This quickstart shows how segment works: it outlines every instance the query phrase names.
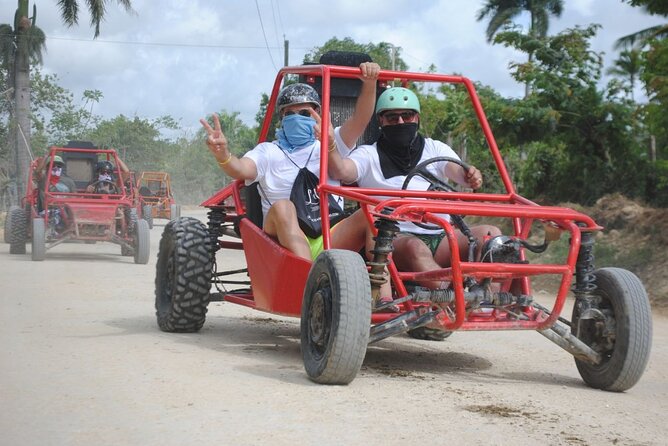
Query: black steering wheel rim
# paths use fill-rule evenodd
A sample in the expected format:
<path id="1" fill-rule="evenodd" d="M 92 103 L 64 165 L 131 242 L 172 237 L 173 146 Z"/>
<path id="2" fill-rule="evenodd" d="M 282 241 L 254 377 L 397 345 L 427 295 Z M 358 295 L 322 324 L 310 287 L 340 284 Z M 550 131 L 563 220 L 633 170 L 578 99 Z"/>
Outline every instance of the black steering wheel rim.
<path id="1" fill-rule="evenodd" d="M 103 193 L 101 192 L 97 192 L 97 189 L 100 184 L 109 184 L 113 189 L 113 194 L 120 194 L 119 189 L 117 185 L 113 181 L 109 180 L 98 180 L 90 184 L 93 186 L 95 193 Z"/>
<path id="2" fill-rule="evenodd" d="M 445 182 L 434 176 L 433 174 L 426 170 L 426 166 L 438 162 L 453 162 L 461 166 L 467 173 L 470 168 L 470 165 L 463 161 L 456 158 L 442 156 L 430 158 L 416 165 L 407 175 L 402 186 L 402 190 L 405 190 L 413 177 L 417 176 L 421 177 L 431 184 L 427 190 L 431 191 L 435 190 L 448 192 L 457 192 L 454 188 Z M 430 230 L 443 229 L 437 225 L 413 222 L 416 226 Z"/>
<path id="3" fill-rule="evenodd" d="M 456 158 L 442 156 L 430 158 L 416 165 L 407 175 L 402 186 L 402 190 L 405 190 L 413 177 L 417 176 L 421 177 L 430 183 L 430 186 L 428 190 L 442 190 L 455 192 L 454 188 L 441 180 L 426 170 L 426 166 L 438 162 L 452 162 L 461 166 L 466 172 L 470 169 L 470 165 L 463 161 Z"/>

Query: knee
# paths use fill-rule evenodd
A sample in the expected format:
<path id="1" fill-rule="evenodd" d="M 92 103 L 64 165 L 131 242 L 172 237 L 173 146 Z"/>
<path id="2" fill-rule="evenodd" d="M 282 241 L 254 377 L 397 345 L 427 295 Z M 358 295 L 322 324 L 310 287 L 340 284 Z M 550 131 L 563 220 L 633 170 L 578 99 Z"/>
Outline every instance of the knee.
<path id="1" fill-rule="evenodd" d="M 432 259 L 432 254 L 430 250 L 424 242 L 416 237 L 406 237 L 401 243 L 395 246 L 395 256 L 400 256 L 403 261 L 412 265 L 424 259 Z"/>
<path id="2" fill-rule="evenodd" d="M 284 200 L 279 200 L 274 203 L 269 210 L 269 212 L 274 217 L 275 221 L 285 223 L 291 221 L 296 220 L 296 210 L 294 204 L 289 200 L 282 199 Z"/>
<path id="3" fill-rule="evenodd" d="M 498 227 L 491 225 L 481 225 L 476 228 L 477 235 L 476 233 L 477 238 L 483 238 L 487 236 L 494 237 L 503 234 Z"/>

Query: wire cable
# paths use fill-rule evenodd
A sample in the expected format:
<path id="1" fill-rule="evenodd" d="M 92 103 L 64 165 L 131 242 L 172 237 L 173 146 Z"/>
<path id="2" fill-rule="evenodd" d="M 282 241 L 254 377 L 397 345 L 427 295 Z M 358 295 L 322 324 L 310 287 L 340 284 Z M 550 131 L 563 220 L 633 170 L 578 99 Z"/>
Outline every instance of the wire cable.
<path id="1" fill-rule="evenodd" d="M 261 27 L 266 47 L 273 66 L 276 71 L 278 71 L 278 69 L 275 63 L 268 43 L 266 34 L 261 16 L 259 5 L 257 0 L 255 0 L 255 2 Z"/>

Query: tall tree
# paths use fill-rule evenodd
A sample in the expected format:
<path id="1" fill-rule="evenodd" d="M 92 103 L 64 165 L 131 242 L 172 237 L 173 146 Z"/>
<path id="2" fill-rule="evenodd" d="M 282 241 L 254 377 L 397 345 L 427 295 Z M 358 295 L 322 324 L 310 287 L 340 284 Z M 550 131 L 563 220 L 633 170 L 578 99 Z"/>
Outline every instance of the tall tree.
<path id="1" fill-rule="evenodd" d="M 45 37 L 43 32 L 36 25 L 36 5 L 33 5 L 33 16 L 29 17 L 29 0 L 17 0 L 18 4 L 13 25 L 0 25 L 1 50 L 2 64 L 10 66 L 12 85 L 14 89 L 13 129 L 12 134 L 14 150 L 15 168 L 15 176 L 17 183 L 17 193 L 11 200 L 15 202 L 24 193 L 29 163 L 28 155 L 30 144 L 30 63 L 41 63 L 41 55 L 44 48 Z M 103 19 L 106 5 L 110 0 L 84 0 L 91 15 L 91 24 L 95 29 L 95 38 L 99 35 L 100 23 Z M 79 8 L 77 0 L 58 0 L 63 21 L 69 26 L 77 25 Z M 129 11 L 131 10 L 131 0 L 115 0 Z"/>
<path id="2" fill-rule="evenodd" d="M 621 51 L 619 58 L 614 61 L 614 65 L 607 70 L 607 73 L 619 77 L 629 82 L 631 99 L 634 101 L 634 91 L 637 80 L 641 72 L 642 67 L 641 56 L 641 51 L 637 48 Z"/>
<path id="3" fill-rule="evenodd" d="M 650 27 L 622 37 L 615 42 L 615 49 L 633 47 L 642 48 L 652 39 L 656 38 L 661 39 L 668 37 L 668 24 L 663 24 Z M 625 2 L 635 7 L 639 7 L 649 14 L 654 15 L 668 16 L 668 3 L 664 0 L 625 0 Z"/>
<path id="4" fill-rule="evenodd" d="M 532 38 L 544 38 L 547 34 L 549 26 L 549 19 L 550 15 L 559 17 L 563 10 L 563 0 L 488 0 L 486 4 L 478 11 L 477 20 L 481 21 L 489 16 L 489 22 L 486 31 L 487 41 L 492 42 L 496 34 L 502 29 L 512 24 L 512 21 L 524 12 L 528 12 L 530 16 L 530 23 L 528 33 Z M 528 96 L 530 92 L 530 86 L 527 82 L 525 85 L 525 96 Z M 529 64 L 533 59 L 533 51 L 528 51 Z"/>

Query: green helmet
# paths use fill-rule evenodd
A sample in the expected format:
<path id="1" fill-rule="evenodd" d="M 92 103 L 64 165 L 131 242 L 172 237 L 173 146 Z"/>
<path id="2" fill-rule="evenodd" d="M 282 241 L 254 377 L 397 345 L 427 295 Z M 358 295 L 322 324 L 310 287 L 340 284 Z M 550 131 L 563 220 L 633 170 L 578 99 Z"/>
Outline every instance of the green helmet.
<path id="1" fill-rule="evenodd" d="M 409 109 L 420 113 L 420 103 L 415 93 L 408 89 L 401 87 L 393 87 L 384 91 L 377 100 L 375 113 L 378 114 L 387 110 L 398 109 Z"/>
<path id="2" fill-rule="evenodd" d="M 58 155 L 55 155 L 54 158 L 53 165 L 60 165 L 61 167 L 64 166 L 64 162 L 62 158 Z M 45 162 L 45 166 L 48 167 L 50 163 L 50 157 L 51 156 L 47 157 Z"/>

